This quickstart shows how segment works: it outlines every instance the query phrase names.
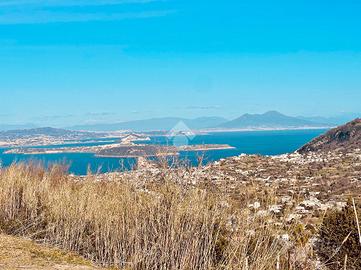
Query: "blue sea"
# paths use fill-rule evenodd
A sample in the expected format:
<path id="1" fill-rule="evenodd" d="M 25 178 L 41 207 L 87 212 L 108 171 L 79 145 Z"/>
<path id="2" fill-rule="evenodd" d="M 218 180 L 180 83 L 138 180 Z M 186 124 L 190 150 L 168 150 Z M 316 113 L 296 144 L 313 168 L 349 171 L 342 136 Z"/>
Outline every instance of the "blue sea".
<path id="1" fill-rule="evenodd" d="M 220 132 L 198 135 L 187 142 L 192 145 L 207 144 L 227 144 L 236 148 L 234 149 L 207 151 L 203 153 L 197 152 L 181 152 L 178 158 L 192 165 L 197 165 L 199 156 L 203 156 L 203 164 L 213 161 L 228 157 L 239 155 L 243 153 L 248 154 L 275 155 L 293 152 L 306 143 L 325 132 L 325 128 L 315 130 L 298 130 L 264 131 Z M 79 175 L 84 175 L 89 172 L 96 173 L 102 173 L 114 171 L 120 171 L 132 168 L 136 162 L 134 158 L 111 158 L 95 157 L 94 154 L 71 153 L 36 155 L 3 154 L 6 148 L 0 148 L 0 164 L 4 167 L 8 166 L 15 162 L 39 162 L 47 166 L 54 163 L 61 163 L 70 167 L 68 172 Z M 71 146 L 88 146 L 105 144 L 118 142 L 114 137 L 106 140 L 102 140 L 98 142 L 93 140 L 87 140 L 80 143 L 60 145 L 56 147 Z M 168 145 L 174 143 L 169 138 L 162 136 L 155 136 L 145 143 Z"/>

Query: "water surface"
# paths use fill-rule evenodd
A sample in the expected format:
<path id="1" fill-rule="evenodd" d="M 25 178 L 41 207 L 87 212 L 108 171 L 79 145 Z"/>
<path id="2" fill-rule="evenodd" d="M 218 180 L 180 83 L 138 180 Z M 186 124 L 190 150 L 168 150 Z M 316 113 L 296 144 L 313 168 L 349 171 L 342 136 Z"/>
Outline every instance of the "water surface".
<path id="1" fill-rule="evenodd" d="M 293 152 L 303 145 L 326 131 L 325 129 L 319 129 L 315 130 L 294 130 L 272 131 L 223 132 L 219 132 L 195 136 L 193 139 L 187 142 L 192 145 L 203 144 L 227 144 L 236 148 L 231 149 L 202 152 L 181 152 L 179 158 L 182 160 L 188 160 L 192 165 L 196 165 L 201 155 L 204 163 L 238 155 L 243 153 L 248 154 L 275 155 Z M 81 175 L 85 175 L 89 171 L 93 173 L 103 173 L 113 171 L 118 171 L 126 169 L 131 169 L 135 163 L 135 158 L 113 158 L 95 157 L 94 154 L 80 153 L 70 153 L 52 154 L 34 155 L 2 154 L 6 149 L 0 149 L 0 158 L 2 166 L 8 166 L 14 162 L 25 162 L 32 161 L 41 162 L 46 166 L 53 163 L 60 163 L 67 164 L 71 173 Z M 112 138 L 95 141 L 91 139 L 76 143 L 55 146 L 57 147 L 72 146 L 85 146 L 102 145 L 110 143 L 116 143 L 118 139 Z M 172 139 L 162 136 L 153 136 L 150 141 L 140 143 L 172 145 Z M 47 146 L 38 146 L 42 148 Z"/>

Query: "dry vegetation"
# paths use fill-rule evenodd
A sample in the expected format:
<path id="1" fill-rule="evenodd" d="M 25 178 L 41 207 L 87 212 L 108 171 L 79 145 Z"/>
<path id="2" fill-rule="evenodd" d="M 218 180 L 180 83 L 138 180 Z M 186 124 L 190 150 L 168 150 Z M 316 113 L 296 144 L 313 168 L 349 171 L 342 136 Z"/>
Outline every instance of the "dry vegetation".
<path id="1" fill-rule="evenodd" d="M 333 270 L 344 269 L 361 269 L 361 260 L 360 256 L 361 252 L 361 241 L 359 233 L 359 224 L 357 224 L 358 216 L 355 215 L 355 211 L 360 213 L 360 206 L 355 205 L 349 200 L 345 208 L 340 211 L 331 211 L 326 215 L 320 228 L 320 236 L 316 244 L 316 249 L 321 259 L 328 268 Z"/>
<path id="2" fill-rule="evenodd" d="M 88 176 L 85 180 L 77 181 L 69 177 L 58 167 L 54 167 L 48 172 L 37 166 L 15 165 L 0 172 L 0 222 L 1 230 L 9 234 L 27 236 L 38 241 L 49 243 L 80 254 L 101 265 L 115 266 L 121 269 L 265 269 L 275 268 L 277 261 L 284 264 L 287 257 L 287 250 L 262 218 L 253 217 L 247 212 L 236 209 L 219 194 L 195 187 L 191 188 L 168 181 L 150 182 L 145 189 L 137 187 L 134 183 L 126 181 L 94 181 L 94 176 Z"/>
<path id="3" fill-rule="evenodd" d="M 344 230 L 336 238 L 324 233 L 326 248 L 319 245 L 314 249 L 319 230 L 332 228 L 332 222 L 338 226 L 338 219 L 326 218 L 322 224 L 322 218 L 331 208 L 343 206 L 346 196 L 359 194 L 360 155 L 359 151 L 352 155 L 328 154 L 320 157 L 312 155 L 307 157 L 296 155 L 273 157 L 246 156 L 232 158 L 197 168 L 156 166 L 149 164 L 130 172 L 77 177 L 67 174 L 60 166 L 55 166 L 46 171 L 41 166 L 29 165 L 16 165 L 0 170 L 0 230 L 4 233 L 28 237 L 39 242 L 57 246 L 81 255 L 100 265 L 123 269 L 239 269 L 243 270 L 290 269 L 324 269 L 323 263 L 343 266 L 344 251 L 339 257 L 329 253 L 330 247 L 341 245 L 339 239 L 344 239 Z M 349 253 L 349 266 L 354 265 L 353 254 Z M 354 221 L 350 215 L 348 219 L 355 232 Z"/>

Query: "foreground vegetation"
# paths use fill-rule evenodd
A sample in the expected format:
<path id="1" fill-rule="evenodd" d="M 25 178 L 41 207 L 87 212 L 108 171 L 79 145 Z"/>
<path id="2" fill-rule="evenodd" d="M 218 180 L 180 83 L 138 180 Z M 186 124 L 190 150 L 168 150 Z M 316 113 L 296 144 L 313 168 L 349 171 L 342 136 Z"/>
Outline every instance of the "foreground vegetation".
<path id="1" fill-rule="evenodd" d="M 146 179 L 140 183 L 128 177 L 121 177 L 116 180 L 109 178 L 101 180 L 96 176 L 90 175 L 81 179 L 75 178 L 65 173 L 62 167 L 55 166 L 46 171 L 41 166 L 29 165 L 14 165 L 8 168 L 0 170 L 0 229 L 2 233 L 28 237 L 39 242 L 50 244 L 81 255 L 99 265 L 113 267 L 119 269 L 243 269 L 247 270 L 280 269 L 320 269 L 322 265 L 313 249 L 312 240 L 313 235 L 301 223 L 271 222 L 269 218 L 247 207 L 259 192 L 259 187 L 248 187 L 236 200 L 219 189 L 201 184 L 186 184 L 180 179 L 169 179 L 167 171 L 152 179 Z M 262 193 L 262 204 L 270 204 L 275 201 L 275 195 L 271 188 L 263 188 Z"/>
<path id="2" fill-rule="evenodd" d="M 151 183 L 145 189 L 137 187 L 132 182 L 95 181 L 91 175 L 81 182 L 72 180 L 58 167 L 54 167 L 47 173 L 41 167 L 20 165 L 14 166 L 0 172 L 0 216 L 1 228 L 5 233 L 28 236 L 37 240 L 47 242 L 78 253 L 102 265 L 116 266 L 122 269 L 228 269 L 233 267 L 249 269 L 268 269 L 275 266 L 277 257 L 285 255 L 285 250 L 264 225 L 261 220 L 251 220 L 243 213 L 237 211 L 215 193 L 210 193 L 197 188 L 190 189 L 178 184 L 167 182 Z"/>

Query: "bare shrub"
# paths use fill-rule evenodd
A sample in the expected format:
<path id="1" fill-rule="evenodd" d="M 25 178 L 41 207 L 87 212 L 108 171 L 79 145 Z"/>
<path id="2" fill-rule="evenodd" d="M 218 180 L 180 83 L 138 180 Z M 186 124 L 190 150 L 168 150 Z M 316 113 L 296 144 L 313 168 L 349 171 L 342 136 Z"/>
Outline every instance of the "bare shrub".
<path id="1" fill-rule="evenodd" d="M 316 250 L 321 259 L 329 269 L 343 269 L 346 255 L 347 255 L 347 262 L 346 269 L 361 269 L 361 247 L 359 239 L 357 224 L 354 209 L 350 200 L 345 208 L 340 211 L 334 210 L 326 215 L 322 223 L 319 233 L 319 238 L 316 244 Z M 361 213 L 360 206 L 356 206 L 358 213 Z"/>

